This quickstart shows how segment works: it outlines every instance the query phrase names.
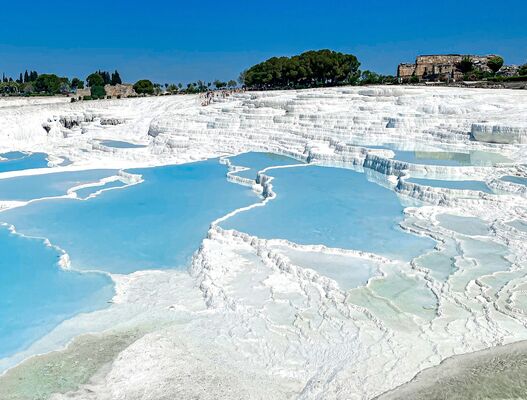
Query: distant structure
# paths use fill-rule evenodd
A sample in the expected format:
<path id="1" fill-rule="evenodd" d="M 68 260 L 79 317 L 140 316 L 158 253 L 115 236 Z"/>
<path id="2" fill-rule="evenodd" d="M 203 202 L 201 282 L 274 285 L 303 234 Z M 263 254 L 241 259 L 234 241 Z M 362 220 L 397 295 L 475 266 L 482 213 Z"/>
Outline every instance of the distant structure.
<path id="1" fill-rule="evenodd" d="M 134 89 L 132 84 L 122 84 L 110 85 L 108 84 L 104 86 L 104 88 L 107 96 L 114 98 L 122 98 L 138 96 Z"/>
<path id="2" fill-rule="evenodd" d="M 120 84 L 112 85 L 106 84 L 104 88 L 107 98 L 117 99 L 118 98 L 136 97 L 137 95 L 134 89 L 132 84 Z M 91 97 L 91 89 L 89 88 L 77 89 L 70 95 L 76 100 L 82 100 L 87 97 Z"/>
<path id="3" fill-rule="evenodd" d="M 485 56 L 471 55 L 449 54 L 447 55 L 422 55 L 417 57 L 414 64 L 404 63 L 398 65 L 397 76 L 400 83 L 409 82 L 413 77 L 417 78 L 419 82 L 434 81 L 454 82 L 463 79 L 463 73 L 459 68 L 459 63 L 465 58 L 469 58 L 472 62 L 475 69 L 490 72 L 486 62 L 495 55 L 487 55 Z"/>
<path id="4" fill-rule="evenodd" d="M 77 100 L 81 100 L 85 97 L 89 97 L 91 94 L 90 89 L 88 88 L 85 88 L 81 89 L 75 89 L 75 90 L 71 97 L 75 98 Z"/>

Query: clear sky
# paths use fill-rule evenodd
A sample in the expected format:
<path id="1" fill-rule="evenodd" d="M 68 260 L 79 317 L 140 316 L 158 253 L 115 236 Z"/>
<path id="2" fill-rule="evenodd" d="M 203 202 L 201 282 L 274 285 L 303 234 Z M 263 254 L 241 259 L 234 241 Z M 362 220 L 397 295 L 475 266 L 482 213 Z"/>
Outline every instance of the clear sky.
<path id="1" fill-rule="evenodd" d="M 127 0 L 88 1 L 70 0 L 26 0 L 22 2 L 4 1 L 0 8 L 0 71 L 16 77 L 21 70 L 29 69 L 83 78 L 96 69 L 119 70 L 124 81 L 132 82 L 144 77 L 160 83 L 237 78 L 240 71 L 273 55 L 292 55 L 306 50 L 326 48 L 355 54 L 362 63 L 361 68 L 394 75 L 398 62 L 412 62 L 418 54 L 448 53 L 501 54 L 509 64 L 527 63 L 527 0 L 510 0 L 506 2 L 481 0 L 390 1 L 382 0 L 341 1 L 333 0 L 203 0 L 199 1 Z"/>

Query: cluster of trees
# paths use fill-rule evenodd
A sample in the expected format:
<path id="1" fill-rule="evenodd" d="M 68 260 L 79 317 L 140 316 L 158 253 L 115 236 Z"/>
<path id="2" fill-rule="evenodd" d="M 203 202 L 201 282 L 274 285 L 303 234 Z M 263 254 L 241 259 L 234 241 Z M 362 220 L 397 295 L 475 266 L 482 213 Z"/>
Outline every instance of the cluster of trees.
<path id="1" fill-rule="evenodd" d="M 71 89 L 71 81 L 66 77 L 60 77 L 54 74 L 39 74 L 35 71 L 26 71 L 24 73 L 20 73 L 19 78 L 14 80 L 10 77 L 6 77 L 4 73 L 2 76 L 2 80 L 0 83 L 0 94 L 6 95 L 32 95 L 36 94 L 45 95 L 51 95 L 63 93 L 68 93 Z"/>
<path id="2" fill-rule="evenodd" d="M 223 89 L 227 88 L 232 89 L 236 87 L 237 86 L 237 82 L 234 80 L 230 80 L 227 82 L 222 81 L 218 80 L 215 80 L 213 83 L 216 89 Z M 210 87 L 210 82 L 209 85 Z"/>
<path id="3" fill-rule="evenodd" d="M 26 70 L 23 74 L 22 71 L 19 75 L 19 78 L 14 81 L 15 82 L 19 84 L 33 82 L 38 78 L 38 73 L 35 71 L 30 71 Z M 13 79 L 10 77 L 6 77 L 5 72 L 2 76 L 2 82 L 4 83 L 13 82 Z"/>
<path id="4" fill-rule="evenodd" d="M 90 76 L 94 75 L 98 75 L 102 78 L 103 84 L 103 86 L 107 84 L 114 85 L 118 84 L 122 84 L 122 81 L 119 72 L 116 70 L 112 73 L 105 71 L 98 70 L 92 74 L 90 74 Z M 88 82 L 88 86 L 92 86 L 89 84 Z"/>
<path id="5" fill-rule="evenodd" d="M 377 84 L 397 84 L 398 82 L 397 77 L 390 75 L 386 75 L 378 74 L 369 70 L 361 71 L 360 81 L 359 79 L 358 84 L 362 85 Z"/>
<path id="6" fill-rule="evenodd" d="M 104 86 L 108 84 L 110 85 L 123 84 L 119 73 L 116 69 L 111 75 L 108 71 L 103 71 L 99 70 L 89 75 L 86 79 L 87 86 L 90 88 L 90 97 L 93 99 L 100 99 L 105 98 L 106 92 Z M 79 80 L 75 80 L 76 88 L 83 88 L 83 84 Z"/>
<path id="7" fill-rule="evenodd" d="M 0 83 L 0 94 L 15 95 L 47 95 L 66 94 L 76 90 L 84 88 L 84 81 L 76 77 L 70 80 L 66 77 L 60 77 L 54 74 L 40 74 L 36 71 L 29 71 L 27 69 L 24 73 L 20 73 L 19 78 L 15 80 L 2 73 L 2 79 Z M 118 71 L 111 73 L 104 71 L 98 71 L 89 75 L 86 81 L 88 85 L 92 90 L 92 97 L 101 98 L 105 97 L 104 84 L 121 84 L 122 81 Z"/>
<path id="8" fill-rule="evenodd" d="M 304 88 L 326 86 L 332 86 L 357 83 L 360 77 L 359 69 L 360 63 L 354 55 L 337 52 L 325 49 L 316 51 L 309 51 L 290 57 L 274 57 L 251 67 L 240 75 L 240 80 L 242 84 L 251 89 L 273 89 Z"/>

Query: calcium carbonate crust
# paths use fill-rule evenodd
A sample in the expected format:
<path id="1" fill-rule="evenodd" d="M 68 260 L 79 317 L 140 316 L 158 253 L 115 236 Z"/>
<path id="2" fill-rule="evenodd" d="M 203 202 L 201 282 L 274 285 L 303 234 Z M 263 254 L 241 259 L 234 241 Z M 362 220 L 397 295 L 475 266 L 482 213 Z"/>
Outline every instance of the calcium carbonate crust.
<path id="1" fill-rule="evenodd" d="M 73 165 L 52 168 L 53 172 L 90 168 L 126 168 L 181 163 L 218 156 L 228 167 L 227 180 L 252 188 L 263 197 L 260 202 L 215 220 L 194 257 L 188 273 L 173 271 L 141 271 L 128 275 L 112 275 L 117 291 L 110 308 L 68 320 L 21 355 L 1 363 L 7 368 L 31 356 L 74 345 L 71 339 L 87 333 L 109 334 L 115 330 L 142 332 L 135 342 L 113 356 L 113 361 L 74 391 L 53 394 L 52 399 L 156 399 L 180 397 L 242 398 L 369 399 L 411 380 L 417 373 L 451 356 L 527 339 L 527 239 L 527 234 L 509 225 L 509 221 L 527 219 L 527 202 L 523 186 L 499 180 L 503 175 L 525 175 L 526 152 L 523 146 L 527 93 L 503 90 L 483 91 L 473 89 L 389 87 L 351 88 L 242 93 L 201 108 L 196 96 L 184 96 L 71 103 L 0 104 L 0 150 L 44 151 L 55 157 L 68 157 Z M 221 221 L 253 207 L 261 207 L 281 194 L 272 191 L 273 167 L 259 172 L 255 181 L 234 175 L 244 167 L 232 165 L 227 156 L 249 151 L 266 151 L 289 156 L 307 163 L 348 168 L 364 173 L 368 179 L 395 191 L 407 206 L 401 229 L 436 240 L 434 250 L 406 263 L 358 251 L 299 245 L 285 241 L 267 240 L 218 226 Z M 333 280 L 314 271 L 294 264 L 276 248 L 276 244 L 298 250 L 354 256 L 376 263 L 379 273 L 364 286 L 346 292 Z M 460 151 L 475 150 L 499 152 L 512 162 L 486 167 L 429 166 L 396 161 L 392 150 L 367 147 L 395 142 L 398 148 Z M 447 179 L 480 179 L 501 194 L 434 188 L 407 182 L 408 177 Z M 486 231 L 467 234 L 455 217 L 478 217 Z M 494 272 L 477 244 L 497 249 L 503 268 Z M 125 140 L 149 146 L 135 149 L 114 149 L 100 144 L 101 139 Z M 447 260 L 454 266 L 445 280 L 430 265 Z M 426 299 L 428 306 L 415 307 L 403 297 L 406 292 Z M 117 178 L 128 184 L 140 183 L 140 178 L 119 174 Z M 1 178 L 49 171 L 0 173 Z M 455 218 L 449 225 L 442 221 L 445 213 Z M 391 287 L 404 287 L 403 294 L 393 294 Z M 20 205 L 3 202 L 0 207 Z"/>

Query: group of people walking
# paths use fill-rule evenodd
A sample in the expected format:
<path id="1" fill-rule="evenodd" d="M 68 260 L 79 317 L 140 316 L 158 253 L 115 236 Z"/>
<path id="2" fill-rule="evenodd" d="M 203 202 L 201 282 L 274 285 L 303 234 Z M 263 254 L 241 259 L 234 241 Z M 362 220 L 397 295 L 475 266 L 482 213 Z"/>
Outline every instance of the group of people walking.
<path id="1" fill-rule="evenodd" d="M 217 99 L 225 99 L 232 95 L 232 94 L 244 92 L 246 90 L 242 88 L 236 88 L 236 89 L 208 91 L 206 92 L 200 93 L 199 98 L 201 106 L 207 106 L 214 102 L 216 98 Z"/>

